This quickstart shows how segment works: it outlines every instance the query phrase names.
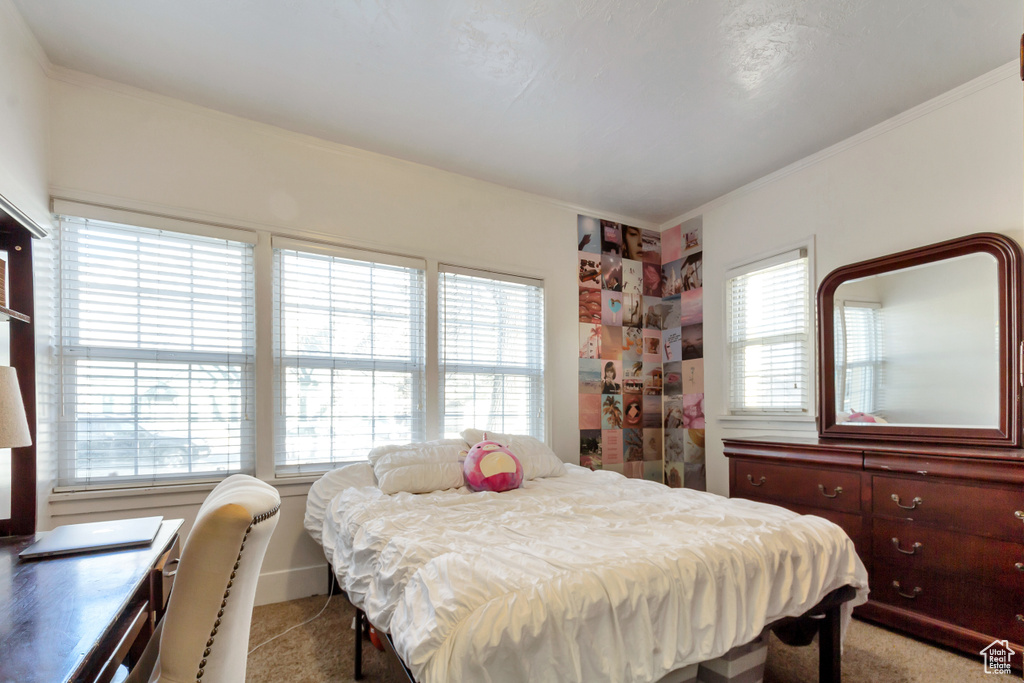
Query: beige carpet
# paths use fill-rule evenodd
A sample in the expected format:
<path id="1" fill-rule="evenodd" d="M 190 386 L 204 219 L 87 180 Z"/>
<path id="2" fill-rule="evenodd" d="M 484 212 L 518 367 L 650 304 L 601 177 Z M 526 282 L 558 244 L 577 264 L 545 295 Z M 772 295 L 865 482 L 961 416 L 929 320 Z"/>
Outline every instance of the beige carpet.
<path id="1" fill-rule="evenodd" d="M 856 620 L 852 623 L 844 648 L 843 683 L 923 683 L 1012 680 L 1020 678 L 985 676 L 980 661 L 917 641 Z M 350 628 L 354 611 L 344 597 L 335 596 L 323 615 L 310 624 L 300 627 L 260 648 L 249 657 L 247 681 L 254 683 L 277 683 L 295 681 L 306 683 L 347 683 L 353 680 L 353 632 Z M 317 596 L 255 608 L 253 617 L 251 647 L 313 616 L 323 607 L 326 596 Z M 785 646 L 772 635 L 765 683 L 805 683 L 817 680 L 817 647 L 793 648 Z M 390 672 L 388 658 L 367 643 L 364 647 L 364 679 L 369 683 L 396 683 L 399 679 Z"/>

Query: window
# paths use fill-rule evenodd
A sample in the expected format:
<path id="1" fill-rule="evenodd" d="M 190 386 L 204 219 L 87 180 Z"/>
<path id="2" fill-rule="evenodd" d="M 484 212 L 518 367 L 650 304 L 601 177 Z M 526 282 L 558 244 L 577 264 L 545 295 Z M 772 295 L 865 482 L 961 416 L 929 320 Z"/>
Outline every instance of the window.
<path id="1" fill-rule="evenodd" d="M 544 301 L 541 281 L 438 265 L 435 261 L 347 248 L 57 199 L 54 204 L 60 220 L 55 243 L 55 360 L 46 391 L 54 395 L 60 488 L 107 488 L 220 479 L 233 471 L 284 477 L 325 471 L 339 464 L 363 460 L 376 445 L 422 441 L 472 427 L 544 437 Z"/>
<path id="2" fill-rule="evenodd" d="M 416 260 L 274 238 L 275 339 L 277 420 L 275 458 L 277 472 L 322 471 L 333 464 L 361 460 L 373 446 L 424 440 L 425 434 L 424 380 L 425 376 L 424 263 Z"/>
<path id="3" fill-rule="evenodd" d="M 806 248 L 765 259 L 728 273 L 726 288 L 726 304 L 727 343 L 730 373 L 728 395 L 730 412 L 734 414 L 805 414 L 810 412 L 810 314 L 809 261 Z"/>
<path id="4" fill-rule="evenodd" d="M 58 435 L 60 485 L 78 487 L 153 481 L 159 479 L 218 478 L 228 473 L 251 470 L 253 455 L 254 352 L 253 247 L 252 243 L 62 216 L 57 234 L 59 254 L 59 325 L 57 355 L 60 405 Z"/>
<path id="5" fill-rule="evenodd" d="M 441 266 L 439 276 L 439 325 L 442 431 L 446 437 L 456 437 L 463 428 L 472 427 L 504 433 L 529 434 L 544 440 L 544 343 L 543 324 L 544 310 L 543 289 L 540 282 L 445 266 Z"/>
<path id="6" fill-rule="evenodd" d="M 878 414 L 882 404 L 880 391 L 883 386 L 882 375 L 884 368 L 882 342 L 882 311 L 880 303 L 845 301 L 837 301 L 834 316 L 836 363 L 837 410 L 841 412 L 860 412 Z"/>

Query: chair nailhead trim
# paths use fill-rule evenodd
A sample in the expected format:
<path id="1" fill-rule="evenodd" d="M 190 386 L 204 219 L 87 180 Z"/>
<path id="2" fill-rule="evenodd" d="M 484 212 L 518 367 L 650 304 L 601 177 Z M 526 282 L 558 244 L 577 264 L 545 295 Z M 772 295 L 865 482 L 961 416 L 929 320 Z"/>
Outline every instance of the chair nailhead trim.
<path id="1" fill-rule="evenodd" d="M 196 682 L 201 683 L 208 657 L 210 653 L 221 622 L 233 582 L 240 564 L 246 541 L 254 526 L 275 516 L 279 511 L 280 503 L 272 509 L 254 516 L 247 529 L 240 545 L 238 556 L 234 565 L 233 570 L 224 592 L 220 610 L 215 621 L 201 661 L 197 673 Z"/>

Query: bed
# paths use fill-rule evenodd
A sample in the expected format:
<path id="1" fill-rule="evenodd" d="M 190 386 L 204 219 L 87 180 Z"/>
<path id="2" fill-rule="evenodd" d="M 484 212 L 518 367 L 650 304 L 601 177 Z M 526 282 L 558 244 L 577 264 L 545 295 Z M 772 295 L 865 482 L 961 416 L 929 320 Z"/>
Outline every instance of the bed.
<path id="1" fill-rule="evenodd" d="M 838 662 L 826 663 L 825 648 L 838 657 L 839 640 L 854 606 L 867 601 L 867 575 L 850 539 L 839 527 L 819 517 L 797 515 L 779 507 L 627 478 L 615 473 L 565 465 L 561 476 L 528 477 L 520 489 L 499 493 L 478 493 L 462 487 L 416 493 L 384 491 L 372 465 L 360 462 L 328 473 L 310 488 L 305 521 L 306 530 L 319 542 L 343 592 L 378 631 L 387 634 L 389 644 L 417 683 L 448 681 L 656 681 L 700 662 L 710 661 L 763 636 L 768 625 L 789 623 L 812 614 L 822 614 L 822 672 L 838 680 Z"/>

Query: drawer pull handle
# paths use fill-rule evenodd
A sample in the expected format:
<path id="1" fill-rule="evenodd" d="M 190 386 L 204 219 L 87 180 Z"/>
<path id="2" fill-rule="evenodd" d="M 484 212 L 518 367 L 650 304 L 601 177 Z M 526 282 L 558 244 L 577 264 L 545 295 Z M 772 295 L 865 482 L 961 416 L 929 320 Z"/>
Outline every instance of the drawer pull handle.
<path id="1" fill-rule="evenodd" d="M 835 498 L 843 492 L 842 486 L 835 487 L 833 495 L 826 493 L 826 489 L 824 485 L 820 484 L 818 486 L 819 490 L 824 497 L 829 498 Z"/>
<path id="2" fill-rule="evenodd" d="M 913 498 L 911 506 L 908 506 L 901 504 L 899 495 L 895 493 L 891 495 L 891 499 L 896 503 L 899 508 L 911 510 L 916 509 L 919 505 L 923 504 L 922 498 L 918 497 Z"/>
<path id="3" fill-rule="evenodd" d="M 760 477 L 759 482 L 755 482 L 752 475 L 748 473 L 747 478 L 750 484 L 756 487 L 763 486 L 767 479 L 763 476 Z"/>
<path id="4" fill-rule="evenodd" d="M 923 547 L 920 542 L 916 542 L 911 546 L 911 550 L 905 550 L 900 547 L 900 543 L 898 538 L 894 537 L 891 540 L 892 544 L 898 552 L 908 555 L 914 555 Z"/>
<path id="5" fill-rule="evenodd" d="M 904 598 L 909 599 L 915 599 L 923 590 L 919 587 L 915 587 L 912 592 L 912 594 L 907 594 L 902 592 L 901 587 L 899 581 L 894 580 L 892 584 L 896 590 L 898 595 Z"/>
<path id="6" fill-rule="evenodd" d="M 177 566 L 181 559 L 172 559 L 167 562 L 163 571 L 163 575 L 167 578 L 171 578 L 175 576 L 177 572 Z M 170 567 L 174 567 L 173 571 Z"/>
<path id="7" fill-rule="evenodd" d="M 1019 511 L 1015 511 L 1015 516 L 1017 519 L 1024 520 L 1024 511 L 1018 510 Z"/>
<path id="8" fill-rule="evenodd" d="M 1019 622 L 1024 622 L 1024 615 L 1020 614 L 1018 614 L 1017 613 L 1016 618 Z"/>
<path id="9" fill-rule="evenodd" d="M 1020 562 L 1016 562 L 1018 563 L 1015 563 L 1015 567 L 1018 571 L 1023 572 L 1024 572 L 1024 563 Z"/>

